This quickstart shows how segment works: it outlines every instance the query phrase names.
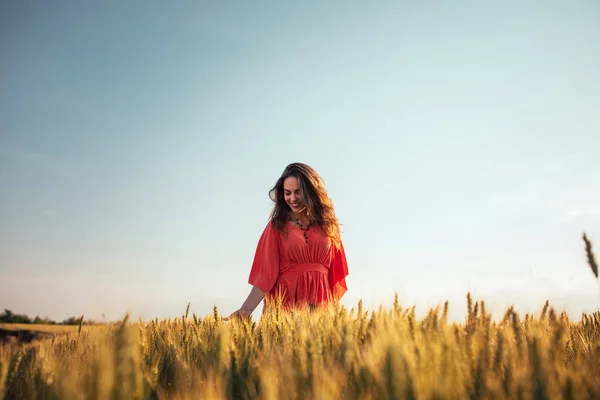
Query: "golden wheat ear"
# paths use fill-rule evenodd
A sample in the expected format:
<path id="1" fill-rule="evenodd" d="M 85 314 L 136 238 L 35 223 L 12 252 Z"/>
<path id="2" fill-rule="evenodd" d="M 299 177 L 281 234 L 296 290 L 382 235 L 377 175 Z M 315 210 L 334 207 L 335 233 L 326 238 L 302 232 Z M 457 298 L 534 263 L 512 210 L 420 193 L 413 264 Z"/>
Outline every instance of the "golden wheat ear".
<path id="1" fill-rule="evenodd" d="M 598 267 L 594 254 L 592 250 L 592 244 L 590 240 L 588 239 L 586 234 L 584 233 L 583 235 L 583 239 L 585 243 L 586 252 L 587 256 L 588 263 L 595 277 L 598 279 L 599 276 L 598 271 Z"/>

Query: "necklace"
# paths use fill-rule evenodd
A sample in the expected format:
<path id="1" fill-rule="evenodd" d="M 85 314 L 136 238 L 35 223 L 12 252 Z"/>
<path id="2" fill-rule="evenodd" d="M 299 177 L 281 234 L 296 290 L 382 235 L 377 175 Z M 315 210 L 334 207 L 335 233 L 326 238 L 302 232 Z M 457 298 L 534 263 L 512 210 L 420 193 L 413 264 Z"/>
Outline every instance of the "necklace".
<path id="1" fill-rule="evenodd" d="M 311 222 L 310 222 L 305 226 L 301 223 L 299 219 L 297 217 L 294 221 L 290 216 L 288 219 L 295 223 L 303 232 L 304 240 L 305 238 L 305 243 L 308 243 L 308 238 L 307 233 L 311 225 Z"/>

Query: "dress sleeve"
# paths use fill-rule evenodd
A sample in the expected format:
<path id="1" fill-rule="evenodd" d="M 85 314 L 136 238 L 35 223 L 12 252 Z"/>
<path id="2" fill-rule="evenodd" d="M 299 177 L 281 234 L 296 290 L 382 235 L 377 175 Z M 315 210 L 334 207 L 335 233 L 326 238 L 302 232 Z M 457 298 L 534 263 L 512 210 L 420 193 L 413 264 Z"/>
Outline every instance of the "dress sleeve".
<path id="1" fill-rule="evenodd" d="M 279 253 L 279 237 L 276 229 L 270 221 L 265 228 L 258 242 L 256 249 L 255 254 L 248 281 L 252 285 L 258 287 L 263 293 L 268 294 L 275 284 L 279 275 L 280 254 Z"/>
<path id="2" fill-rule="evenodd" d="M 345 251 L 342 243 L 337 249 L 334 245 L 332 248 L 333 253 L 331 266 L 329 272 L 329 282 L 332 293 L 335 300 L 340 300 L 347 290 L 345 278 L 348 274 L 348 268 Z"/>

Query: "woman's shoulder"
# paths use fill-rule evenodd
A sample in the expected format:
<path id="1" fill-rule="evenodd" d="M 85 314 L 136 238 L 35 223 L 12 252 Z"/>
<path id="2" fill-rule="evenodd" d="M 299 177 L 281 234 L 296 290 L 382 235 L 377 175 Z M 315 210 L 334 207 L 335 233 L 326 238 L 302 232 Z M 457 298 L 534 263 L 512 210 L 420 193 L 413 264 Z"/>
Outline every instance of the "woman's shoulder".
<path id="1" fill-rule="evenodd" d="M 287 223 L 281 223 L 276 220 L 277 219 L 270 218 L 269 218 L 264 227 L 263 230 L 264 233 L 273 234 L 281 234 L 282 230 L 286 228 Z"/>

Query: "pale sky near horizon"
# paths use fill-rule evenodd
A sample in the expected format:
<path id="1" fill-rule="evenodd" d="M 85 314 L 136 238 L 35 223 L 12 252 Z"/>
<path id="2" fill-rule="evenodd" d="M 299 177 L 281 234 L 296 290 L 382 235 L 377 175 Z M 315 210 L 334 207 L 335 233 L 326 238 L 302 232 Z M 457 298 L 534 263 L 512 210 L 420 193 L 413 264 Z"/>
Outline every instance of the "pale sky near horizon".
<path id="1" fill-rule="evenodd" d="M 121 318 L 127 310 L 144 318 L 181 316 L 188 302 L 196 315 L 208 315 L 216 304 L 224 315 L 239 307 L 250 290 L 247 280 L 256 244 L 272 207 L 267 192 L 289 162 L 307 162 L 324 177 L 341 221 L 350 271 L 344 304 L 352 307 L 362 298 L 367 307 L 391 304 L 396 291 L 402 304 L 422 312 L 449 299 L 451 312 L 460 319 L 468 290 L 499 314 L 512 303 L 520 310 L 538 312 L 546 299 L 575 318 L 600 307 L 600 290 L 586 262 L 581 234 L 586 231 L 600 256 L 600 3 L 596 1 L 552 2 L 236 2 L 100 2 L 3 2 L 0 8 L 0 309 L 58 319 L 84 314 L 88 318 Z"/>

